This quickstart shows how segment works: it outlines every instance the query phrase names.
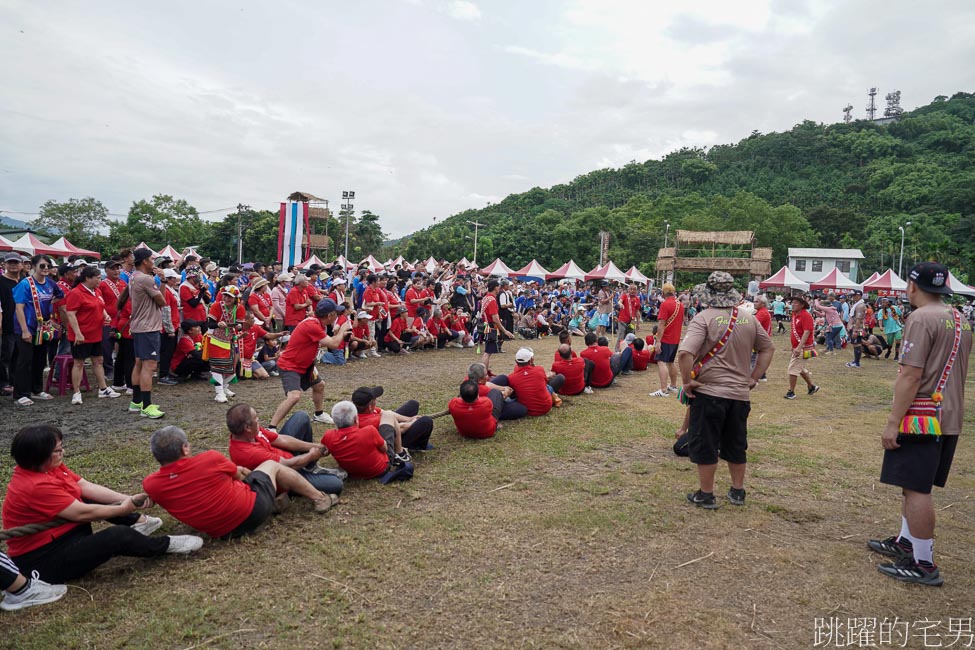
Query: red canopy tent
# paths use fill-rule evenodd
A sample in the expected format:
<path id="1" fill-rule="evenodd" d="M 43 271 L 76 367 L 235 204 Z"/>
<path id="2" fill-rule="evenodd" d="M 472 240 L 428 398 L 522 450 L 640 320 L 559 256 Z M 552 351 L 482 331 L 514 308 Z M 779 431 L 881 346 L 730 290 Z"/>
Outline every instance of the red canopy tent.
<path id="1" fill-rule="evenodd" d="M 134 249 L 144 249 L 149 250 L 152 254 L 152 258 L 158 257 L 158 253 L 152 249 L 142 240 Z"/>
<path id="2" fill-rule="evenodd" d="M 551 273 L 546 274 L 545 278 L 546 280 L 557 279 L 567 279 L 580 280 L 585 279 L 586 273 L 572 260 L 570 260 Z"/>
<path id="3" fill-rule="evenodd" d="M 544 280 L 548 276 L 549 272 L 537 262 L 534 258 L 529 264 L 513 273 L 512 275 L 519 277 L 525 276 L 530 277 L 540 278 Z"/>
<path id="4" fill-rule="evenodd" d="M 168 244 L 158 252 L 158 256 L 165 256 L 170 258 L 174 263 L 179 264 L 182 259 L 182 255 L 174 248 Z"/>
<path id="5" fill-rule="evenodd" d="M 783 266 L 780 270 L 765 280 L 759 283 L 759 288 L 773 288 L 792 289 L 806 291 L 810 288 L 808 283 L 798 278 L 787 266 Z"/>
<path id="6" fill-rule="evenodd" d="M 891 270 L 887 270 L 882 274 L 877 275 L 877 277 L 864 283 L 862 287 L 864 291 L 878 291 L 882 295 L 886 295 L 892 292 L 902 293 L 906 292 L 906 282 L 899 277 L 896 273 Z"/>
<path id="7" fill-rule="evenodd" d="M 39 254 L 62 257 L 70 255 L 72 253 L 64 248 L 52 245 L 45 244 L 32 233 L 27 233 L 15 241 L 11 242 L 11 246 L 14 251 L 25 253 L 29 255 L 35 255 Z"/>
<path id="8" fill-rule="evenodd" d="M 949 271 L 949 275 L 948 284 L 954 293 L 970 296 L 975 296 L 975 287 L 972 287 L 959 280 L 954 274 Z"/>
<path id="9" fill-rule="evenodd" d="M 585 280 L 604 280 L 621 282 L 625 282 L 627 278 L 623 272 L 610 260 L 606 265 L 594 269 L 585 275 Z"/>
<path id="10" fill-rule="evenodd" d="M 82 248 L 74 245 L 63 236 L 50 245 L 68 250 L 73 255 L 78 255 L 86 257 L 93 257 L 96 259 L 101 259 L 100 253 Z"/>
<path id="11" fill-rule="evenodd" d="M 498 258 L 496 260 L 479 271 L 480 274 L 487 276 L 491 276 L 508 277 L 514 274 L 514 271 Z"/>
<path id="12" fill-rule="evenodd" d="M 815 290 L 827 289 L 848 290 L 861 289 L 861 285 L 855 282 L 836 268 L 835 268 L 816 281 L 810 283 L 810 289 Z"/>
<path id="13" fill-rule="evenodd" d="M 316 254 L 311 257 L 300 264 L 296 265 L 296 268 L 301 269 L 307 269 L 316 264 L 324 268 L 326 265 Z"/>
<path id="14" fill-rule="evenodd" d="M 645 284 L 649 283 L 650 279 L 639 271 L 634 264 L 625 274 L 627 280 L 638 283 Z"/>
<path id="15" fill-rule="evenodd" d="M 13 250 L 12 242 L 6 238 L 0 235 L 0 251 L 8 252 Z"/>
<path id="16" fill-rule="evenodd" d="M 361 264 L 366 264 L 369 270 L 375 273 L 377 273 L 384 270 L 384 266 L 372 255 L 370 254 L 359 263 L 361 267 Z"/>

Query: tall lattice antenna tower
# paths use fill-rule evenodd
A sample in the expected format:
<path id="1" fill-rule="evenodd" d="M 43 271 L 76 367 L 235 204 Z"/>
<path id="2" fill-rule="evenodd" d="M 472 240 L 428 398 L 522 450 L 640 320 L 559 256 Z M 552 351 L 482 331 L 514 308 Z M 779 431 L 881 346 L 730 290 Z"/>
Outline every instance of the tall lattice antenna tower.
<path id="1" fill-rule="evenodd" d="M 844 114 L 843 121 L 848 124 L 852 121 L 852 116 L 851 114 L 853 107 L 850 103 L 843 110 Z"/>
<path id="2" fill-rule="evenodd" d="M 901 91 L 896 90 L 884 96 L 887 102 L 887 106 L 884 113 L 884 117 L 898 117 L 904 112 L 900 105 Z"/>
<path id="3" fill-rule="evenodd" d="M 869 98 L 869 102 L 866 108 L 867 114 L 867 118 L 870 120 L 874 120 L 876 116 L 877 109 L 875 101 L 875 97 L 877 94 L 877 87 L 871 87 L 868 93 Z"/>

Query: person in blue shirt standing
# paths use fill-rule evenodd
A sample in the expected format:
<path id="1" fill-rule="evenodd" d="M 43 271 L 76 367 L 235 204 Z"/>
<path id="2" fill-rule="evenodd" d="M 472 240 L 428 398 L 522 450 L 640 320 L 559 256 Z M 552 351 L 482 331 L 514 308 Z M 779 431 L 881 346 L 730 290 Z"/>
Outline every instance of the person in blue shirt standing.
<path id="1" fill-rule="evenodd" d="M 784 325 L 786 318 L 786 306 L 782 296 L 777 294 L 775 299 L 772 303 L 773 313 L 773 317 L 777 324 L 777 328 L 776 333 L 782 333 L 786 331 Z"/>
<path id="2" fill-rule="evenodd" d="M 17 336 L 17 361 L 14 382 L 14 398 L 19 406 L 30 406 L 34 403 L 32 399 L 49 400 L 52 396 L 43 391 L 43 376 L 49 339 L 43 336 L 44 323 L 52 318 L 53 301 L 63 299 L 63 293 L 54 281 L 46 277 L 53 266 L 51 258 L 44 255 L 35 255 L 30 262 L 31 269 L 29 275 L 18 283 L 13 290 L 15 309 L 14 331 Z"/>
<path id="3" fill-rule="evenodd" d="M 902 313 L 899 307 L 894 304 L 887 298 L 881 298 L 881 305 L 880 318 L 884 331 L 884 336 L 888 343 L 885 358 L 889 358 L 893 348 L 895 360 L 900 358 L 900 350 L 903 334 Z"/>

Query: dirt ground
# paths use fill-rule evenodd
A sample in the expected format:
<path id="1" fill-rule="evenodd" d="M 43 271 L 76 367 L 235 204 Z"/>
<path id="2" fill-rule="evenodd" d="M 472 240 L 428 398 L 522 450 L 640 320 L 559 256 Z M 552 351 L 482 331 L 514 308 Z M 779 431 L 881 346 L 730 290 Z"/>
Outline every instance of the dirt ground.
<path id="1" fill-rule="evenodd" d="M 879 439 L 896 370 L 894 361 L 865 361 L 862 371 L 846 369 L 850 351 L 813 360 L 820 394 L 785 401 L 786 353 L 778 352 L 767 382 L 753 392 L 746 505 L 709 512 L 690 507 L 683 497 L 697 485 L 693 466 L 670 451 L 683 408 L 675 400 L 646 397 L 657 385 L 655 374 L 635 373 L 610 389 L 570 398 L 548 416 L 506 424 L 493 440 L 460 439 L 448 418 L 437 419 L 431 452 L 419 455 L 413 481 L 383 488 L 374 482 L 348 482 L 340 504 L 322 516 L 300 501 L 248 539 L 232 542 L 209 540 L 197 555 L 150 560 L 116 559 L 78 583 L 59 604 L 0 615 L 0 646 L 18 648 L 202 647 L 469 648 L 777 648 L 810 647 L 826 638 L 826 622 L 840 621 L 843 643 L 880 642 L 885 619 L 891 647 L 924 647 L 924 619 L 939 622 L 926 633 L 946 646 L 956 637 L 948 630 L 975 616 L 975 583 L 970 560 L 975 549 L 974 453 L 966 435 L 961 441 L 948 487 L 935 493 L 938 518 L 936 557 L 947 582 L 941 589 L 901 584 L 877 574 L 880 557 L 866 550 L 865 540 L 899 531 L 898 490 L 877 482 L 882 455 Z M 195 450 L 228 448 L 223 409 L 203 383 L 155 388 L 153 395 L 167 416 L 156 423 L 125 412 L 127 401 L 89 398 L 78 408 L 61 399 L 24 409 L 1 403 L 0 446 L 6 449 L 14 432 L 29 422 L 50 421 L 64 428 L 67 465 L 85 477 L 123 491 L 138 491 L 141 478 L 156 468 L 147 446 L 150 432 L 165 423 L 185 427 Z M 381 407 L 419 398 L 424 414 L 443 410 L 475 356 L 470 349 L 372 360 L 325 371 L 328 406 L 360 385 L 384 385 Z M 282 395 L 278 380 L 243 382 L 234 390 L 267 420 Z M 510 370 L 517 345 L 510 341 L 491 364 L 497 373 Z M 539 362 L 550 366 L 556 340 L 532 341 Z M 165 534 L 190 532 L 163 512 Z M 970 380 L 965 434 L 975 420 Z M 847 619 L 873 620 L 873 637 Z M 728 491 L 727 471 L 719 471 L 717 494 Z M 10 472 L 8 456 L 0 470 L 3 485 Z"/>

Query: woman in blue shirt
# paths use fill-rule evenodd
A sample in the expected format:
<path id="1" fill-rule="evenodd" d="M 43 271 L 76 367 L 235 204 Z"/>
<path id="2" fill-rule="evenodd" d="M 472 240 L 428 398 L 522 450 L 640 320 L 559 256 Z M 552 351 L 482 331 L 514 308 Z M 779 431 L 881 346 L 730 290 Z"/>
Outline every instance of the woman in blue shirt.
<path id="1" fill-rule="evenodd" d="M 53 280 L 46 278 L 53 265 L 51 258 L 44 255 L 35 255 L 30 262 L 31 269 L 29 275 L 18 283 L 13 290 L 16 311 L 14 323 L 14 332 L 19 337 L 17 341 L 17 361 L 14 382 L 14 398 L 17 404 L 25 407 L 33 405 L 32 399 L 49 400 L 53 396 L 43 391 L 43 374 L 48 346 L 48 340 L 38 340 L 37 333 L 39 324 L 51 319 L 53 301 L 63 298 L 62 291 Z"/>

